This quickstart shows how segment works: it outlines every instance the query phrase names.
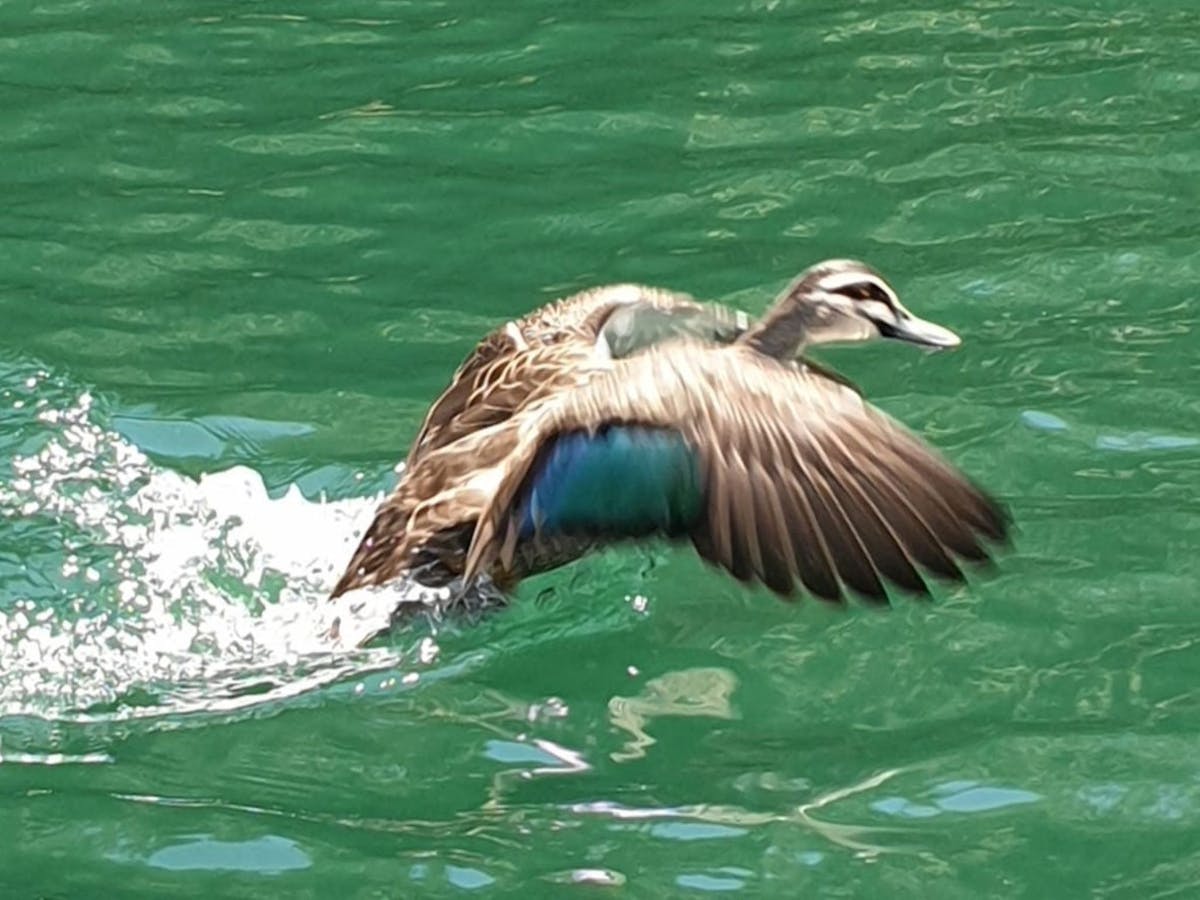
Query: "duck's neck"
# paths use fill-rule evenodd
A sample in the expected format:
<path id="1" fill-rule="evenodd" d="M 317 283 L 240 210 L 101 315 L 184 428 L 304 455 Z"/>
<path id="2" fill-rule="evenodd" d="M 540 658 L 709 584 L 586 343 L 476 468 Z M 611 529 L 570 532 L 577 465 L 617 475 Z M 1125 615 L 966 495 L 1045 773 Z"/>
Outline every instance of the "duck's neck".
<path id="1" fill-rule="evenodd" d="M 794 358 L 803 350 L 808 341 L 808 335 L 814 331 L 821 319 L 822 312 L 818 304 L 807 303 L 792 291 L 779 300 L 756 324 L 741 336 L 740 342 L 765 355 L 778 359 Z"/>

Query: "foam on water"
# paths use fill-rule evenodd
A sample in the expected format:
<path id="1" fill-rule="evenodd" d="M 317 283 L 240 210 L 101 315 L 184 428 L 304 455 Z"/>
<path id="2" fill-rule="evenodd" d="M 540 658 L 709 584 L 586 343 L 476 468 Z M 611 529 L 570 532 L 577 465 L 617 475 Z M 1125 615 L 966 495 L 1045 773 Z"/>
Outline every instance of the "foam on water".
<path id="1" fill-rule="evenodd" d="M 201 709 L 227 710 L 301 693 L 323 684 L 371 671 L 428 665 L 438 651 L 428 636 L 408 653 L 396 648 L 356 649 L 357 641 L 385 627 L 397 602 L 428 603 L 434 597 L 412 585 L 351 595 L 331 604 L 328 593 L 375 508 L 378 497 L 319 503 L 305 499 L 293 485 L 281 498 L 271 499 L 259 474 L 242 466 L 194 480 L 156 465 L 122 436 L 98 424 L 92 397 L 37 371 L 7 371 L 0 382 L 0 423 L 11 454 L 11 471 L 0 461 L 0 527 L 7 533 L 0 556 L 0 716 L 22 714 L 59 719 L 142 716 Z M 335 616 L 340 620 L 336 639 L 329 636 Z"/>

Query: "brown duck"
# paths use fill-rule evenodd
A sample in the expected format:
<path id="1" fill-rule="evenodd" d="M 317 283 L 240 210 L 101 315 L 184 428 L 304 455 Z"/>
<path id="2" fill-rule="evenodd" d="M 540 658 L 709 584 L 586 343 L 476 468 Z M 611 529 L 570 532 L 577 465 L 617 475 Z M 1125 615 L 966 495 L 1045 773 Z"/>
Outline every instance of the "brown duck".
<path id="1" fill-rule="evenodd" d="M 673 338 L 637 342 L 637 351 L 610 360 L 595 352 L 548 388 L 532 385 L 520 403 L 507 404 L 499 420 L 424 447 L 419 441 L 397 490 L 383 505 L 333 595 L 416 571 L 435 574 L 435 583 L 461 576 L 465 586 L 484 573 L 507 591 L 521 578 L 575 559 L 592 546 L 654 536 L 690 541 L 701 556 L 746 582 L 759 582 L 786 597 L 801 587 L 826 600 L 840 600 L 847 588 L 871 600 L 886 601 L 888 582 L 911 593 L 928 593 L 924 573 L 958 581 L 965 578 L 960 563 L 988 560 L 987 543 L 1005 540 L 1009 523 L 1003 508 L 909 431 L 865 402 L 848 382 L 799 356 L 811 344 L 891 338 L 929 347 L 955 347 L 957 335 L 909 313 L 883 278 L 862 263 L 830 260 L 808 269 L 788 287 L 761 321 L 745 329 L 727 317 L 723 328 L 662 329 Z M 448 421 L 464 422 L 473 404 L 462 400 Z M 453 385 L 430 412 L 430 420 L 454 389 Z"/>

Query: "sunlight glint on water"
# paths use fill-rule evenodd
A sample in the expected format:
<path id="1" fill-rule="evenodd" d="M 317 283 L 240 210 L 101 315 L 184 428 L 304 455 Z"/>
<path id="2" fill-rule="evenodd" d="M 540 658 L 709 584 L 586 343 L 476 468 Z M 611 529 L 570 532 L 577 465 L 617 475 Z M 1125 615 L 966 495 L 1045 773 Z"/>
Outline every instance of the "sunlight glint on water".
<path id="1" fill-rule="evenodd" d="M 385 626 L 396 602 L 423 600 L 421 593 L 399 589 L 365 592 L 332 605 L 326 598 L 358 535 L 371 517 L 378 498 L 311 503 L 293 486 L 279 499 L 270 498 L 258 473 L 240 466 L 195 480 L 156 466 L 121 436 L 96 424 L 91 394 L 71 391 L 41 371 L 23 375 L 3 393 L 3 401 L 18 418 L 27 452 L 14 455 L 11 476 L 0 483 L 0 513 L 34 533 L 46 559 L 62 558 L 60 571 L 39 570 L 39 555 L 21 562 L 29 590 L 0 615 L 0 714 L 78 715 L 100 704 L 122 716 L 190 708 L 225 709 L 311 690 L 315 685 L 405 663 L 404 656 L 391 648 L 346 652 L 362 637 Z M 327 637 L 334 615 L 340 618 L 339 641 Z M 426 643 L 414 665 L 436 656 Z"/>

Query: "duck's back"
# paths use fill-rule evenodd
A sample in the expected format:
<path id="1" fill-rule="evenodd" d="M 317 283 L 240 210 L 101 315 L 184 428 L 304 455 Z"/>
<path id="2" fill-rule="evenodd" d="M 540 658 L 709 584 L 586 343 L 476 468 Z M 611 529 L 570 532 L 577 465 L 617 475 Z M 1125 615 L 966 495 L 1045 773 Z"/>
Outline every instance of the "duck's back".
<path id="1" fill-rule="evenodd" d="M 721 343 L 730 342 L 748 326 L 745 314 L 697 301 L 687 294 L 636 284 L 616 284 L 589 289 L 553 302 L 493 330 L 481 340 L 457 369 L 450 384 L 432 405 L 414 441 L 406 464 L 410 467 L 429 452 L 444 447 L 473 432 L 500 423 L 529 404 L 559 390 L 571 388 L 612 357 L 625 357 L 677 335 L 684 334 Z"/>

